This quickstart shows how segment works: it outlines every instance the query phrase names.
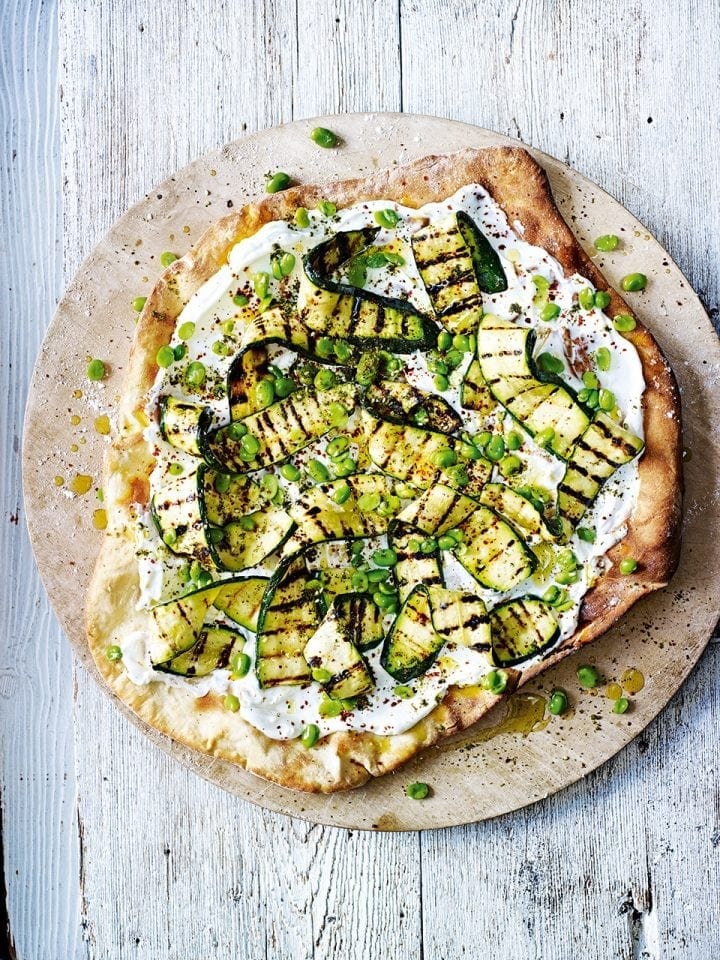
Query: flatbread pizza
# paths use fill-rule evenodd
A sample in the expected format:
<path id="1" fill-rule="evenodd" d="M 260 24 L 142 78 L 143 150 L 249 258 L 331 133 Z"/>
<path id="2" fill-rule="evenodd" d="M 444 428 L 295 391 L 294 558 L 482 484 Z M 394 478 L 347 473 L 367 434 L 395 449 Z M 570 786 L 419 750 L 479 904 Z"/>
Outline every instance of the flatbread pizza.
<path id="1" fill-rule="evenodd" d="M 525 150 L 505 146 L 429 157 L 364 179 L 285 189 L 222 219 L 161 275 L 140 316 L 107 460 L 104 489 L 109 523 L 87 599 L 87 635 L 93 656 L 110 689 L 146 722 L 177 740 L 291 788 L 323 792 L 355 787 L 398 766 L 435 742 L 469 726 L 531 677 L 602 634 L 642 596 L 667 584 L 678 560 L 681 499 L 681 430 L 678 392 L 672 372 L 653 338 L 587 257 L 555 206 L 545 173 Z"/>

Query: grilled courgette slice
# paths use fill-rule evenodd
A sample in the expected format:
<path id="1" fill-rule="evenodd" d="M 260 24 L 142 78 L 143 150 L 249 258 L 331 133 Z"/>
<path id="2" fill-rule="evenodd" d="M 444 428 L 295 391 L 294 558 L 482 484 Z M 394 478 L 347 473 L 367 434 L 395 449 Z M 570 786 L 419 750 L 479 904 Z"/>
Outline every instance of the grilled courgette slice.
<path id="1" fill-rule="evenodd" d="M 382 380 L 369 386 L 364 395 L 364 405 L 375 415 L 385 420 L 401 424 L 422 425 L 433 431 L 446 434 L 450 434 L 459 430 L 463 420 L 445 399 L 418 389 L 406 382 L 400 381 Z"/>
<path id="2" fill-rule="evenodd" d="M 331 275 L 344 265 L 367 249 L 373 242 L 379 231 L 378 226 L 354 230 L 337 232 L 331 237 L 312 248 L 303 258 L 303 264 L 306 276 L 318 287 L 331 292 L 353 295 L 360 289 L 348 282 L 334 279 Z"/>
<path id="3" fill-rule="evenodd" d="M 338 596 L 334 601 L 338 616 L 344 620 L 348 637 L 355 647 L 363 653 L 376 647 L 384 638 L 383 619 L 383 613 L 369 595 L 354 593 Z"/>
<path id="4" fill-rule="evenodd" d="M 470 647 L 478 651 L 488 651 L 491 643 L 489 617 L 483 599 L 465 591 L 449 589 L 442 586 L 429 586 L 429 594 L 433 623 L 435 630 L 445 643 L 449 642 L 457 645 Z"/>
<path id="5" fill-rule="evenodd" d="M 410 525 L 413 525 L 426 534 L 441 534 L 457 527 L 478 507 L 474 500 L 439 482 L 405 507 L 398 516 L 398 520 Z"/>
<path id="6" fill-rule="evenodd" d="M 487 483 L 482 491 L 479 500 L 481 504 L 491 508 L 505 519 L 509 520 L 514 527 L 525 535 L 537 536 L 544 540 L 551 541 L 556 539 L 539 510 L 525 497 L 505 484 L 499 483 Z"/>
<path id="7" fill-rule="evenodd" d="M 536 565 L 536 557 L 514 528 L 491 509 L 480 505 L 468 518 L 457 526 L 463 535 L 463 542 L 456 547 L 454 552 L 461 564 L 483 586 L 494 591 L 508 591 L 531 575 Z"/>
<path id="8" fill-rule="evenodd" d="M 208 430 L 212 421 L 212 410 L 208 407 L 171 396 L 165 396 L 160 400 L 159 411 L 160 416 L 159 420 L 160 430 L 163 437 L 171 446 L 194 456 L 201 456 L 199 441 L 200 436 Z"/>
<path id="9" fill-rule="evenodd" d="M 221 528 L 213 528 L 213 533 L 217 532 L 218 542 L 213 538 L 209 537 L 210 550 L 215 564 L 222 569 L 235 572 L 249 569 L 256 566 L 282 546 L 289 536 L 295 525 L 291 516 L 282 508 L 266 506 L 264 509 L 227 524 Z"/>
<path id="10" fill-rule="evenodd" d="M 254 632 L 257 628 L 258 617 L 262 601 L 270 578 L 255 576 L 251 576 L 223 584 L 212 604 L 234 622 Z"/>
<path id="11" fill-rule="evenodd" d="M 261 409 L 261 406 L 257 400 L 257 386 L 269 373 L 270 358 L 267 349 L 262 346 L 252 346 L 241 351 L 233 361 L 227 374 L 227 393 L 229 404 L 231 421 L 242 420 Z M 201 456 L 204 455 L 204 435 L 200 443 Z"/>
<path id="12" fill-rule="evenodd" d="M 416 265 L 435 312 L 442 323 L 455 333 L 473 332 L 482 315 L 482 298 L 470 250 L 459 227 L 457 214 L 452 214 L 442 221 L 429 225 L 413 234 L 411 242 Z"/>
<path id="13" fill-rule="evenodd" d="M 448 449 L 457 455 L 465 448 L 463 442 L 443 434 L 408 426 L 400 425 L 377 419 L 364 411 L 363 422 L 370 459 L 380 470 L 400 480 L 409 482 L 422 489 L 426 489 L 439 482 L 477 494 L 490 477 L 492 470 L 491 463 L 483 458 L 456 464 L 457 470 L 453 467 L 442 473 L 437 463 Z"/>
<path id="14" fill-rule="evenodd" d="M 557 640 L 560 634 L 560 628 L 551 607 L 539 598 L 531 596 L 525 596 L 504 603 L 492 609 L 490 617 L 493 657 L 498 666 L 511 666 L 532 658 L 550 648 Z"/>
<path id="15" fill-rule="evenodd" d="M 541 381 L 536 374 L 532 358 L 534 334 L 531 328 L 488 314 L 481 321 L 478 330 L 477 354 L 483 376 L 494 397 L 501 403 L 531 436 L 545 434 L 548 438 L 546 445 L 557 457 L 567 459 L 573 447 L 590 423 L 588 415 L 576 400 L 568 387 L 556 382 Z"/>
<path id="16" fill-rule="evenodd" d="M 203 454 L 207 462 L 223 472 L 241 474 L 270 466 L 285 459 L 327 433 L 335 423 L 335 406 L 340 405 L 349 413 L 354 409 L 357 388 L 352 384 L 342 384 L 326 391 L 298 391 L 264 409 L 245 418 L 242 422 L 244 433 L 233 422 L 205 436 L 202 442 Z M 259 444 L 259 449 L 248 448 L 247 434 Z"/>
<path id="17" fill-rule="evenodd" d="M 392 483 L 388 478 L 378 474 L 361 474 L 313 487 L 301 494 L 289 509 L 289 514 L 297 524 L 298 529 L 284 546 L 283 555 L 288 558 L 314 543 L 372 537 L 386 532 L 390 517 L 378 513 L 376 509 L 364 509 L 366 500 L 361 500 L 365 494 L 376 495 L 379 503 L 392 492 Z M 341 503 L 337 502 L 338 491 L 349 489 L 349 496 Z"/>
<path id="18" fill-rule="evenodd" d="M 420 584 L 409 594 L 386 638 L 381 655 L 381 665 L 398 683 L 405 683 L 420 676 L 428 670 L 435 660 L 445 641 L 437 632 L 433 624 L 428 589 Z"/>
<path id="19" fill-rule="evenodd" d="M 151 500 L 151 514 L 157 529 L 163 541 L 170 551 L 176 554 L 191 557 L 208 566 L 213 560 L 206 534 L 206 525 L 203 513 L 202 499 L 199 490 L 199 471 L 194 471 L 169 481 L 156 491 Z"/>
<path id="20" fill-rule="evenodd" d="M 508 289 L 507 279 L 499 257 L 497 253 L 477 224 L 465 211 L 458 211 L 456 215 L 457 219 L 457 225 L 470 252 L 479 288 L 483 293 L 496 294 Z"/>
<path id="21" fill-rule="evenodd" d="M 482 375 L 482 369 L 478 361 L 474 359 L 467 368 L 460 389 L 460 401 L 463 408 L 475 411 L 483 418 L 487 418 L 498 409 L 498 403 L 488 387 Z"/>
<path id="22" fill-rule="evenodd" d="M 209 626 L 201 630 L 198 640 L 190 649 L 158 667 L 162 671 L 190 678 L 205 677 L 217 669 L 227 669 L 233 656 L 243 650 L 245 638 L 236 631 L 226 627 Z"/>
<path id="23" fill-rule="evenodd" d="M 208 612 L 218 594 L 219 586 L 212 586 L 154 608 L 149 612 L 155 629 L 149 638 L 149 647 L 150 659 L 153 666 L 164 663 L 189 649 L 196 643 Z"/>
<path id="24" fill-rule="evenodd" d="M 441 552 L 437 546 L 430 552 L 423 551 L 421 546 L 426 537 L 420 529 L 399 521 L 392 521 L 388 531 L 388 543 L 397 556 L 397 562 L 394 568 L 394 572 L 401 604 L 416 585 L 422 584 L 428 587 L 442 586 L 444 582 L 441 564 Z"/>
<path id="25" fill-rule="evenodd" d="M 305 645 L 304 656 L 315 677 L 322 676 L 321 683 L 326 694 L 333 699 L 342 700 L 357 697 L 370 691 L 374 685 L 373 676 L 360 651 L 349 638 L 350 630 L 348 622 L 334 606 L 333 606 Z"/>
<path id="26" fill-rule="evenodd" d="M 619 467 L 631 461 L 643 451 L 644 443 L 640 438 L 616 423 L 604 413 L 598 411 L 593 422 L 578 441 L 570 457 L 565 474 L 558 488 L 558 513 L 573 525 L 577 524 L 596 498 L 603 484 Z"/>
<path id="27" fill-rule="evenodd" d="M 308 578 L 304 560 L 300 556 L 289 563 L 283 563 L 270 579 L 261 606 L 258 618 L 256 656 L 256 672 L 259 684 L 263 688 L 281 685 L 296 685 L 308 683 L 311 678 L 310 669 L 303 654 L 306 644 L 319 625 L 321 616 L 316 595 L 305 588 Z"/>
<path id="28" fill-rule="evenodd" d="M 198 485 L 202 501 L 203 516 L 206 522 L 215 526 L 223 526 L 233 521 L 257 512 L 269 502 L 267 491 L 245 475 L 227 475 L 202 465 L 198 471 Z"/>

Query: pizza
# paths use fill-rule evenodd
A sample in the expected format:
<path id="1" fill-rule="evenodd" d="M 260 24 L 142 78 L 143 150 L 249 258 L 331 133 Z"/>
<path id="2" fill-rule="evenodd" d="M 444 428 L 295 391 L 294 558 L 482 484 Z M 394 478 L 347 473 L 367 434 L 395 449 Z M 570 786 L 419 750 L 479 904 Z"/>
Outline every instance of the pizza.
<path id="1" fill-rule="evenodd" d="M 359 786 L 475 721 L 527 680 L 603 633 L 642 596 L 667 584 L 678 560 L 681 495 L 681 429 L 678 393 L 673 374 L 654 339 L 583 251 L 555 206 L 545 173 L 524 149 L 501 147 L 432 156 L 363 179 L 285 189 L 222 219 L 161 275 L 140 315 L 106 466 L 105 493 L 109 522 L 87 599 L 87 636 L 95 660 L 109 687 L 144 721 L 190 747 L 229 760 L 288 788 L 323 792 Z"/>

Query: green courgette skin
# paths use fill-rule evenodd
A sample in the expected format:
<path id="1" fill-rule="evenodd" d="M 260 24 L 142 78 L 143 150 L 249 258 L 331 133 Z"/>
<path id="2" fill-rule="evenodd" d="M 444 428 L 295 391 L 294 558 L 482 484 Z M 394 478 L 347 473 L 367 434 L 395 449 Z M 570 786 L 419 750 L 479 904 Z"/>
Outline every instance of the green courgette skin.
<path id="1" fill-rule="evenodd" d="M 386 638 L 380 661 L 384 670 L 399 683 L 404 684 L 424 674 L 432 665 L 445 641 L 435 630 L 433 625 L 428 590 L 424 585 L 418 585 L 408 596 Z"/>
<path id="2" fill-rule="evenodd" d="M 302 556 L 281 563 L 268 582 L 258 617 L 256 648 L 256 674 L 261 688 L 282 685 L 299 685 L 309 683 L 311 679 L 311 672 L 304 657 L 305 646 L 319 625 L 326 612 L 326 607 L 319 596 L 308 592 L 305 587 L 308 577 L 305 563 Z"/>
<path id="3" fill-rule="evenodd" d="M 215 670 L 227 668 L 234 654 L 242 652 L 246 639 L 235 630 L 218 624 L 204 628 L 195 644 L 187 651 L 180 654 L 164 664 L 160 664 L 154 669 L 183 677 L 196 678 L 207 676 Z"/>
<path id="4" fill-rule="evenodd" d="M 410 425 L 417 424 L 416 415 L 422 410 L 427 416 L 425 426 L 430 430 L 446 434 L 452 434 L 459 430 L 462 425 L 462 418 L 444 398 L 423 391 L 406 382 L 382 380 L 369 386 L 362 399 L 363 406 L 376 416 L 393 423 Z"/>
<path id="5" fill-rule="evenodd" d="M 303 258 L 303 265 L 306 274 L 313 284 L 323 290 L 353 296 L 357 295 L 361 289 L 347 282 L 333 280 L 330 275 L 345 263 L 355 257 L 372 244 L 379 231 L 379 227 L 348 231 L 341 231 L 312 248 Z"/>
<path id="6" fill-rule="evenodd" d="M 226 391 L 229 404 L 231 421 L 242 420 L 261 409 L 256 399 L 255 389 L 268 373 L 269 357 L 267 350 L 262 346 L 249 346 L 240 351 L 231 364 L 226 379 Z M 201 435 L 199 444 L 201 455 L 205 456 L 205 439 L 210 431 L 206 430 Z"/>
<path id="7" fill-rule="evenodd" d="M 211 408 L 188 401 L 183 401 L 169 395 L 161 398 L 159 405 L 159 423 L 161 435 L 171 446 L 195 456 L 201 456 L 199 445 L 199 439 L 211 426 L 213 414 Z"/>
<path id="8" fill-rule="evenodd" d="M 463 211 L 458 211 L 456 215 L 458 228 L 470 252 L 478 285 L 483 293 L 493 294 L 503 292 L 508 289 L 507 279 L 498 254 L 472 218 Z"/>
<path id="9" fill-rule="evenodd" d="M 493 657 L 496 664 L 503 667 L 516 665 L 543 653 L 555 645 L 560 636 L 560 627 L 549 604 L 535 596 L 528 595 L 507 601 L 495 607 L 490 614 Z"/>

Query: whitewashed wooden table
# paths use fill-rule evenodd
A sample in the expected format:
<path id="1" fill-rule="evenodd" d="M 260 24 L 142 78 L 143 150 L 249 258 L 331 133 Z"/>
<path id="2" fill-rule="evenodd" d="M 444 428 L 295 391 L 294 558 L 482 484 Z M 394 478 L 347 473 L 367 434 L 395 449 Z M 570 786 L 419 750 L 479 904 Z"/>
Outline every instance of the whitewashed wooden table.
<path id="1" fill-rule="evenodd" d="M 18 452 L 26 390 L 34 358 L 58 297 L 82 258 L 126 207 L 179 166 L 248 132 L 297 118 L 342 111 L 403 111 L 443 115 L 489 127 L 554 154 L 601 184 L 646 223 L 679 263 L 717 322 L 720 299 L 720 130 L 720 5 L 714 0 L 679 5 L 675 0 L 519 0 L 478 3 L 455 0 L 170 0 L 4 1 L 0 5 L 2 149 L 0 154 L 2 378 L 2 538 L 4 567 L 0 653 L 1 789 L 5 906 L 0 905 L 0 954 L 27 960 L 263 958 L 415 958 L 449 960 L 462 957 L 705 960 L 720 955 L 720 643 L 713 641 L 689 680 L 646 733 L 602 769 L 554 798 L 493 822 L 422 834 L 368 834 L 309 825 L 254 808 L 198 779 L 146 742 L 74 663 L 38 580 L 24 527 Z"/>

